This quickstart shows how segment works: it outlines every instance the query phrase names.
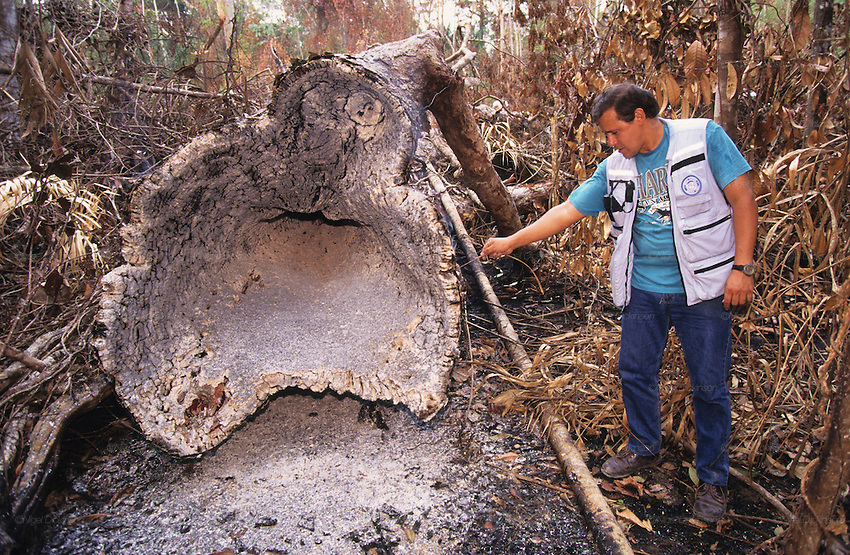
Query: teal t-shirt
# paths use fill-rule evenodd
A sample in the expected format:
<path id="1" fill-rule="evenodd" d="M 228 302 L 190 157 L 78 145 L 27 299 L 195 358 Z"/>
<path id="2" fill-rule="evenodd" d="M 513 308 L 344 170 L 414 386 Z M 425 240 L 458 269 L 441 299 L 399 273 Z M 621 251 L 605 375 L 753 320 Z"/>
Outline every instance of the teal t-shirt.
<path id="1" fill-rule="evenodd" d="M 647 291 L 659 293 L 684 293 L 684 288 L 679 270 L 674 246 L 666 161 L 669 144 L 669 132 L 665 124 L 663 139 L 657 148 L 648 153 L 639 153 L 635 158 L 639 175 L 637 194 L 636 216 L 633 234 L 634 264 L 631 286 Z M 710 120 L 707 127 L 707 156 L 713 176 L 722 189 L 736 178 L 750 170 L 750 166 L 721 126 Z M 604 209 L 603 198 L 607 190 L 606 159 L 598 167 L 592 176 L 570 194 L 569 200 L 578 211 L 585 215 L 595 216 Z"/>

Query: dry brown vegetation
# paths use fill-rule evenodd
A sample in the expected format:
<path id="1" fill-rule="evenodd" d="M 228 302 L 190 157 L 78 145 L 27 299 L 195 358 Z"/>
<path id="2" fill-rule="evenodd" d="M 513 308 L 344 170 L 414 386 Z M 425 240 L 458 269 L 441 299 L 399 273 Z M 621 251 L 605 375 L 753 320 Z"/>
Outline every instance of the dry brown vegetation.
<path id="1" fill-rule="evenodd" d="M 587 176 L 604 153 L 604 139 L 589 122 L 588 109 L 594 95 L 610 83 L 629 79 L 655 91 L 667 117 L 713 116 L 715 94 L 739 95 L 739 145 L 755 169 L 760 221 L 757 255 L 759 270 L 755 300 L 746 311 L 735 313 L 735 354 L 731 379 L 734 423 L 730 457 L 742 475 L 804 477 L 806 468 L 820 453 L 827 430 L 827 415 L 841 400 L 834 397 L 836 373 L 840 371 L 840 350 L 847 332 L 849 260 L 847 98 L 849 85 L 845 34 L 837 35 L 826 55 L 810 54 L 811 30 L 806 11 L 794 11 L 791 25 L 750 28 L 744 57 L 733 71 L 741 75 L 741 84 L 718 82 L 715 64 L 716 24 L 712 10 L 702 11 L 689 2 L 634 1 L 607 17 L 596 35 L 586 9 L 560 5 L 535 37 L 543 53 L 530 59 L 531 75 L 544 76 L 530 83 L 536 99 L 546 101 L 561 129 L 546 166 L 563 168 L 550 202 L 564 201 L 573 184 Z M 603 437 L 615 450 L 626 435 L 616 368 L 618 324 L 609 312 L 606 271 L 611 249 L 607 239 L 607 216 L 585 220 L 545 246 L 570 284 L 562 310 L 578 331 L 546 337 L 529 337 L 527 346 L 535 359 L 535 371 L 523 374 L 499 364 L 491 365 L 495 375 L 513 385 L 494 402 L 501 407 L 533 411 L 541 400 L 555 403 L 579 440 Z M 674 336 L 662 366 L 662 419 L 666 444 L 693 448 L 694 440 L 687 371 Z M 523 143 L 523 134 L 510 135 L 493 149 L 513 149 L 515 159 L 523 156 L 514 145 Z M 847 536 L 843 518 L 838 514 L 829 530 Z M 772 501 L 782 501 L 793 511 L 797 496 L 779 496 Z M 782 545 L 780 536 L 762 546 L 767 551 Z M 846 12 L 835 28 L 847 27 Z M 539 279 L 552 279 L 545 267 Z M 562 61 L 557 67 L 547 67 L 554 58 Z"/>
<path id="2" fill-rule="evenodd" d="M 797 8 L 785 23 L 763 24 L 764 13 L 749 13 L 744 58 L 730 69 L 741 81 L 718 83 L 716 67 L 717 29 L 714 11 L 694 2 L 638 0 L 621 4 L 597 22 L 585 8 L 566 3 L 526 2 L 518 13 L 529 25 L 531 54 L 509 63 L 489 53 L 478 68 L 486 84 L 471 91 L 470 98 L 499 97 L 512 108 L 507 122 L 481 124 L 492 149 L 535 168 L 535 183 L 552 184 L 545 207 L 558 202 L 605 157 L 604 140 L 588 120 L 592 97 L 610 82 L 632 80 L 655 91 L 668 117 L 712 116 L 716 93 L 739 98 L 738 144 L 755 169 L 760 218 L 757 297 L 747 310 L 735 314 L 736 356 L 731 377 L 734 417 L 732 464 L 752 476 L 801 476 L 822 450 L 828 415 L 838 401 L 833 397 L 848 309 L 850 218 L 847 165 L 850 82 L 847 6 L 837 10 L 825 52 L 816 55 L 807 11 Z M 264 108 L 273 71 L 255 70 L 225 49 L 213 60 L 210 45 L 221 39 L 222 23 L 207 30 L 195 64 L 176 69 L 137 63 L 126 53 L 151 46 L 142 16 L 96 13 L 70 2 L 53 2 L 53 26 L 42 40 L 40 14 L 23 12 L 24 34 L 32 48 L 19 50 L 21 137 L 4 133 L 4 178 L 13 179 L 22 167 L 18 145 L 32 171 L 28 179 L 3 183 L 0 202 L 0 317 L 5 355 L 0 380 L 5 480 L 13 516 L 32 508 L 42 481 L 37 469 L 53 460 L 53 451 L 39 453 L 37 437 L 50 447 L 50 420 L 89 391 L 93 400 L 103 393 L 99 364 L 91 345 L 100 276 L 120 262 L 118 233 L 136 177 L 197 134 Z M 503 408 L 533 412 L 539 400 L 553 401 L 579 441 L 602 437 L 614 449 L 622 437 L 623 415 L 616 370 L 618 327 L 607 290 L 606 271 L 610 251 L 604 218 L 586 220 L 542 247 L 553 264 L 540 264 L 530 288 L 564 286 L 563 315 L 575 330 L 547 337 L 545 332 L 527 333 L 527 348 L 535 361 L 534 372 L 520 374 L 486 344 L 472 346 L 472 363 L 487 368 L 510 387 L 495 403 Z M 681 353 L 672 339 L 662 369 L 663 420 L 668 444 L 694 445 L 688 381 Z M 494 231 L 483 214 L 470 231 L 481 240 Z M 837 513 L 827 529 L 846 540 L 847 529 Z M 761 546 L 767 552 L 779 550 L 780 537 Z M 10 520 L 4 528 L 19 534 Z M 793 510 L 793 496 L 782 501 Z M 181 29 L 170 39 L 179 44 Z"/>

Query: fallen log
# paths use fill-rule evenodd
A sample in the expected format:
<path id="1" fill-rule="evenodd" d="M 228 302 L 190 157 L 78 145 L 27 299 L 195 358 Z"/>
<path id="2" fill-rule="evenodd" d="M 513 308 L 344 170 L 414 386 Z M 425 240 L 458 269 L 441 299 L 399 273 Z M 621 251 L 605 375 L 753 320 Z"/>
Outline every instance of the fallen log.
<path id="1" fill-rule="evenodd" d="M 555 414 L 550 402 L 543 402 L 541 410 L 541 426 L 554 450 L 568 480 L 579 501 L 590 524 L 598 546 L 603 553 L 628 555 L 634 553 L 605 498 L 570 437 L 565 424 Z M 532 369 L 533 364 L 518 337 L 489 282 L 475 248 L 449 195 L 439 176 L 432 169 L 428 175 L 433 188 L 438 192 L 446 212 L 452 220 L 455 234 L 459 238 L 477 282 L 494 318 L 497 328 L 514 363 L 525 373 Z"/>
<path id="2" fill-rule="evenodd" d="M 431 33 L 352 56 L 327 56 L 300 63 L 278 79 L 268 115 L 196 139 L 147 179 L 134 197 L 132 222 L 124 230 L 126 264 L 104 278 L 99 317 L 106 330 L 94 342 L 123 399 L 149 436 L 178 454 L 193 454 L 214 446 L 273 394 L 287 387 L 355 392 L 365 398 L 407 403 L 419 417 L 428 420 L 441 408 L 457 347 L 460 306 L 452 245 L 428 195 L 414 186 L 424 176 L 415 161 L 428 159 L 419 140 L 425 134 L 424 115 L 429 107 L 448 126 L 459 116 L 466 126 L 450 134 L 457 147 L 467 132 L 478 149 L 484 147 L 468 106 L 452 106 L 466 100 L 455 76 L 445 68 L 436 34 Z M 0 519 L 0 554 L 12 551 L 32 524 L 57 459 L 57 445 L 68 423 L 112 392 L 112 384 L 94 369 L 75 367 L 64 344 L 73 324 L 48 332 L 21 352 L 4 344 L 2 353 L 15 361 L 0 373 L 0 403 L 15 404 L 25 395 L 40 400 L 8 414 L 1 432 L 5 491 Z M 460 152 L 458 162 L 503 229 L 518 224 L 516 209 L 476 153 Z M 140 90 L 177 94 L 189 92 L 138 86 Z M 253 382 L 250 367 L 269 371 Z M 352 348 L 350 337 L 361 337 L 360 350 Z M 348 365 L 334 366 L 333 352 Z"/>

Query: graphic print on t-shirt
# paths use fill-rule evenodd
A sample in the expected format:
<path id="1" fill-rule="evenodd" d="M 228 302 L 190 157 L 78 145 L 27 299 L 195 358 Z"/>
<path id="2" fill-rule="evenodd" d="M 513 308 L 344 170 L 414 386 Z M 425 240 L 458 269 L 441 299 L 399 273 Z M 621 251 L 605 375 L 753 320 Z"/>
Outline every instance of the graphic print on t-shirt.
<path id="1" fill-rule="evenodd" d="M 672 223 L 669 192 L 667 185 L 667 170 L 665 165 L 639 175 L 637 212 L 639 218 L 643 216 L 644 221 L 665 227 L 671 227 Z"/>

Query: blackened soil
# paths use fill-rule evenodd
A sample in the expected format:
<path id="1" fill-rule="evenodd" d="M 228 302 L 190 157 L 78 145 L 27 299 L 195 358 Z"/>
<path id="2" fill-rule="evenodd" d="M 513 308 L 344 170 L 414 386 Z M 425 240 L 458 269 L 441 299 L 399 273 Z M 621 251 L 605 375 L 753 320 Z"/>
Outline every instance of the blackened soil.
<path id="1" fill-rule="evenodd" d="M 776 511 L 748 486 L 733 478 L 729 482 L 728 514 L 716 524 L 707 524 L 694 518 L 691 509 L 695 492 L 692 458 L 689 454 L 676 449 L 662 451 L 662 457 L 657 467 L 645 470 L 633 477 L 622 480 L 610 480 L 598 470 L 607 455 L 601 448 L 588 457 L 588 463 L 594 475 L 600 478 L 600 486 L 616 514 L 620 515 L 631 543 L 636 552 L 655 554 L 679 553 L 698 554 L 724 553 L 739 554 L 754 552 L 760 546 L 768 553 L 782 522 Z M 790 485 L 782 481 L 763 479 L 764 485 L 784 490 Z M 629 511 L 643 524 L 630 521 L 625 511 Z"/>
<path id="2" fill-rule="evenodd" d="M 30 554 L 146 554 L 303 553 L 315 554 L 596 553 L 580 511 L 564 488 L 555 460 L 547 446 L 518 416 L 503 418 L 490 412 L 482 401 L 494 392 L 494 385 L 464 374 L 455 385 L 451 404 L 436 421 L 422 426 L 403 408 L 361 402 L 354 398 L 290 392 L 272 401 L 269 407 L 213 452 L 195 460 L 176 459 L 156 448 L 133 430 L 115 423 L 133 424 L 114 406 L 111 414 L 93 414 L 79 424 L 65 442 L 62 463 L 43 516 L 33 523 Z M 96 418 L 112 419 L 104 428 L 97 429 Z"/>

